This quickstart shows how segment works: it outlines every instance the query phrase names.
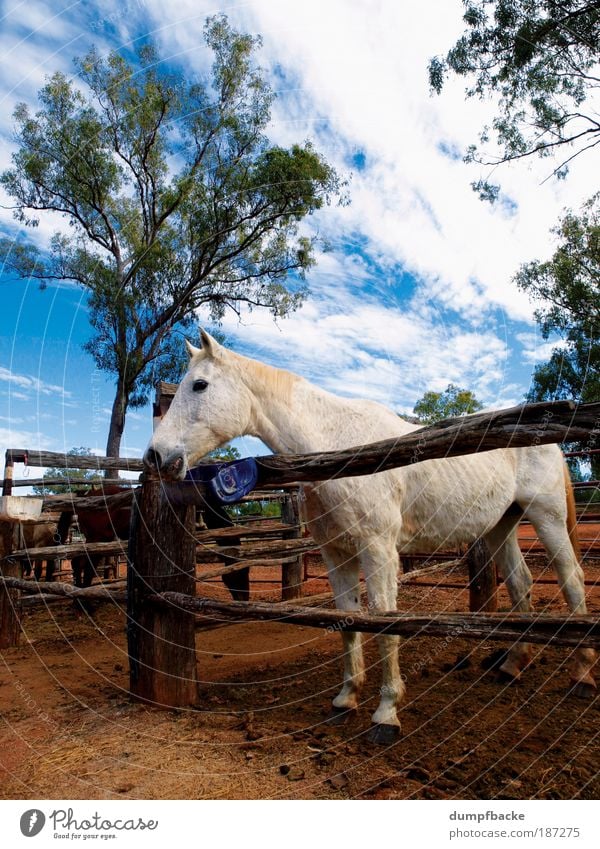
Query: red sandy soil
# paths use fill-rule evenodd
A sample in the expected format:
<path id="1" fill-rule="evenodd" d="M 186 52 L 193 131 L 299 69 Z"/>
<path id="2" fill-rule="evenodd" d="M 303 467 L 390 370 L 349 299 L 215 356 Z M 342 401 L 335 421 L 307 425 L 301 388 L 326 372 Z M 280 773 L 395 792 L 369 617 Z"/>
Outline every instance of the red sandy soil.
<path id="1" fill-rule="evenodd" d="M 276 622 L 236 624 L 197 632 L 199 702 L 188 710 L 159 710 L 129 699 L 124 612 L 117 606 L 101 605 L 92 618 L 75 611 L 69 602 L 26 610 L 22 646 L 2 652 L 0 667 L 0 792 L 1 798 L 336 798 L 511 798 L 598 798 L 600 794 L 600 699 L 585 702 L 568 694 L 570 649 L 534 648 L 534 659 L 519 683 L 505 686 L 479 667 L 482 660 L 501 644 L 453 639 L 410 638 L 401 642 L 401 667 L 407 679 L 407 695 L 401 710 L 403 737 L 391 747 L 373 747 L 365 738 L 379 687 L 378 656 L 374 638 L 365 634 L 368 681 L 358 713 L 342 728 L 323 723 L 341 680 L 341 639 L 334 633 Z M 399 609 L 406 611 L 465 611 L 468 605 L 467 591 L 405 585 L 399 593 Z M 555 585 L 536 584 L 533 601 L 537 610 L 567 612 Z M 262 570 L 255 575 L 274 582 L 253 586 L 253 599 L 278 599 L 279 570 Z M 599 586 L 587 586 L 590 613 L 600 614 Z M 202 593 L 227 598 L 221 584 L 202 585 Z M 327 581 L 312 578 L 307 589 L 317 594 L 328 589 Z M 586 578 L 600 581 L 600 567 L 589 564 Z M 312 558 L 310 573 L 325 575 L 319 560 Z M 500 609 L 510 608 L 504 589 L 500 588 Z M 550 571 L 536 568 L 535 576 L 551 577 Z"/>

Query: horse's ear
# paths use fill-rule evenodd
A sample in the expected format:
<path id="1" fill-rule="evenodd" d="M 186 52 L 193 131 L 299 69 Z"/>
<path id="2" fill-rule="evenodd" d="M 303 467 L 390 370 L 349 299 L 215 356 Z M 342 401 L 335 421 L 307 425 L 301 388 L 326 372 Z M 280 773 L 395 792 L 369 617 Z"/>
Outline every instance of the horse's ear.
<path id="1" fill-rule="evenodd" d="M 208 334 L 204 329 L 200 329 L 200 336 L 202 343 L 202 352 L 206 357 L 213 358 L 215 357 L 220 347 L 219 343 Z"/>
<path id="2" fill-rule="evenodd" d="M 188 354 L 191 360 L 195 356 L 202 353 L 202 350 L 192 345 L 186 337 L 185 343 Z"/>

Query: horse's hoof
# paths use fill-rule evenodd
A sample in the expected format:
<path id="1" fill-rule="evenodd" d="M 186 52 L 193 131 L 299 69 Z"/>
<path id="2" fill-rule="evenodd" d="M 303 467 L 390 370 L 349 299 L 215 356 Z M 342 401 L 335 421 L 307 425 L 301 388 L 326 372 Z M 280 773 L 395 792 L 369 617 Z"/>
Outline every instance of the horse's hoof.
<path id="1" fill-rule="evenodd" d="M 332 707 L 329 714 L 325 720 L 327 724 L 334 726 L 340 726 L 345 724 L 357 712 L 355 708 L 340 708 L 333 706 Z"/>
<path id="2" fill-rule="evenodd" d="M 481 668 L 487 671 L 494 671 L 499 669 L 507 659 L 508 655 L 508 651 L 500 649 L 494 652 L 483 659 L 480 664 Z"/>
<path id="3" fill-rule="evenodd" d="M 367 741 L 374 744 L 388 746 L 392 745 L 400 739 L 401 733 L 400 725 L 395 725 L 378 723 L 371 726 L 366 736 Z"/>
<path id="4" fill-rule="evenodd" d="M 496 683 L 503 685 L 511 685 L 515 684 L 519 681 L 519 677 L 512 674 L 506 671 L 498 668 L 495 672 L 495 679 Z"/>
<path id="5" fill-rule="evenodd" d="M 574 683 L 569 691 L 571 695 L 582 699 L 591 700 L 595 698 L 597 694 L 597 689 L 595 685 L 588 683 L 579 681 Z"/>

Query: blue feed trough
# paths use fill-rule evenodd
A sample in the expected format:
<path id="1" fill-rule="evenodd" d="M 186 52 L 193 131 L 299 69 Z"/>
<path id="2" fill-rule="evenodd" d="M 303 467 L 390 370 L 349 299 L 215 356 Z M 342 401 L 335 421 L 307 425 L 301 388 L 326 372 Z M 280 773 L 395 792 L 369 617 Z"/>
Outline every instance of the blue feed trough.
<path id="1" fill-rule="evenodd" d="M 164 488 L 170 502 L 176 505 L 196 504 L 200 506 L 207 501 L 222 504 L 232 504 L 238 502 L 255 488 L 258 478 L 258 470 L 256 462 L 252 457 L 240 460 L 200 465 L 189 470 L 181 483 L 164 483 Z"/>

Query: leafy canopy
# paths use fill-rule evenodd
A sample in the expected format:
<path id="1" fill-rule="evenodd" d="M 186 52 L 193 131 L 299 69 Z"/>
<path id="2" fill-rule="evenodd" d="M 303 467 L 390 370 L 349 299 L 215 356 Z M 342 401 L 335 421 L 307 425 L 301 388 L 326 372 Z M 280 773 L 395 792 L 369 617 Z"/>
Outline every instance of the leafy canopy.
<path id="1" fill-rule="evenodd" d="M 561 338 L 548 360 L 535 368 L 527 400 L 536 401 L 571 398 L 584 402 L 597 401 L 600 397 L 600 194 L 596 194 L 584 205 L 580 215 L 568 210 L 554 230 L 558 245 L 553 255 L 548 261 L 535 261 L 523 264 L 515 277 L 516 284 L 539 305 L 535 314 L 545 339 L 556 333 Z M 600 457 L 591 455 L 592 479 L 600 479 Z M 574 459 L 570 464 L 574 468 L 578 464 Z"/>
<path id="2" fill-rule="evenodd" d="M 416 402 L 413 411 L 419 422 L 426 424 L 432 424 L 446 418 L 469 414 L 481 410 L 483 406 L 470 390 L 462 389 L 451 383 L 441 392 L 427 391 L 421 399 Z"/>
<path id="3" fill-rule="evenodd" d="M 532 155 L 549 156 L 565 145 L 569 150 L 552 173 L 564 178 L 570 160 L 600 143 L 600 123 L 596 109 L 585 102 L 600 86 L 600 3 L 581 0 L 463 0 L 466 30 L 445 56 L 432 58 L 429 67 L 431 89 L 439 94 L 449 73 L 469 79 L 466 96 L 483 98 L 493 96 L 498 98 L 497 114 L 491 127 L 484 127 L 479 138 L 484 152 L 474 144 L 468 149 L 466 160 L 492 165 Z M 483 180 L 472 184 L 484 199 L 494 200 L 498 195 L 498 187 Z M 498 153 L 490 153 L 488 149 L 491 139 L 497 143 Z"/>
<path id="4" fill-rule="evenodd" d="M 600 391 L 600 192 L 587 202 L 579 215 L 568 210 L 554 230 L 558 245 L 551 259 L 546 261 L 533 261 L 522 265 L 515 277 L 516 284 L 538 304 L 535 314 L 545 339 L 556 332 L 564 341 L 557 346 L 548 362 L 537 367 L 534 373 L 532 386 L 528 396 L 529 400 L 545 400 L 564 397 L 574 398 L 582 402 L 599 400 Z"/>

